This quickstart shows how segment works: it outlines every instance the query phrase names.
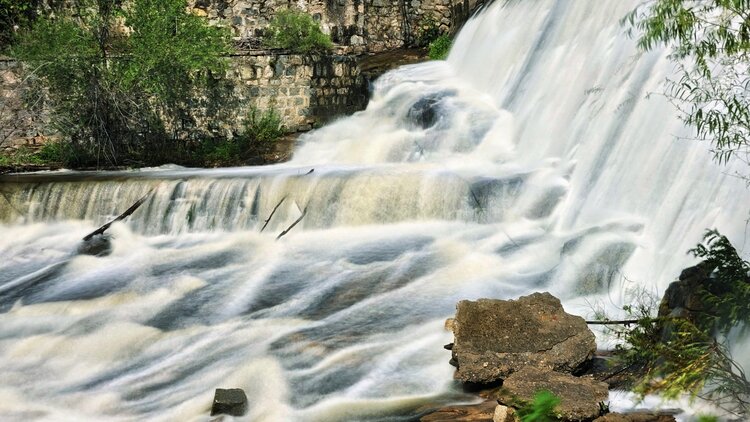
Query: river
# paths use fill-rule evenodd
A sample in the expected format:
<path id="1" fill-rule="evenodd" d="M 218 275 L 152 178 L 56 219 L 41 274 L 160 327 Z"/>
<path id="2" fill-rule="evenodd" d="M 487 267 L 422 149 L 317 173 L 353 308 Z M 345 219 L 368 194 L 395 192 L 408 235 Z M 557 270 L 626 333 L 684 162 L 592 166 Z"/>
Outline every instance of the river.
<path id="1" fill-rule="evenodd" d="M 743 168 L 713 164 L 707 145 L 690 140 L 670 103 L 657 94 L 672 69 L 664 51 L 640 54 L 619 21 L 638 1 L 603 0 L 498 1 L 468 22 L 458 36 L 448 60 L 409 65 L 388 73 L 376 81 L 367 109 L 302 136 L 291 162 L 271 166 L 221 169 L 158 168 L 118 172 L 79 173 L 70 171 L 4 176 L 0 180 L 0 405 L 3 420 L 207 420 L 215 387 L 243 387 L 250 398 L 249 421 L 361 421 L 411 420 L 435 405 L 468 400 L 451 378 L 450 353 L 441 347 L 453 338 L 442 326 L 459 299 L 512 298 L 540 290 L 559 296 L 568 311 L 591 315 L 593 305 L 616 311 L 639 288 L 659 295 L 693 259 L 685 253 L 713 226 L 744 249 L 750 192 L 733 173 Z M 105 257 L 77 253 L 81 237 L 120 213 L 150 190 L 148 200 L 129 219 L 110 228 L 112 251 Z M 299 223 L 277 240 L 277 236 L 299 219 Z"/>

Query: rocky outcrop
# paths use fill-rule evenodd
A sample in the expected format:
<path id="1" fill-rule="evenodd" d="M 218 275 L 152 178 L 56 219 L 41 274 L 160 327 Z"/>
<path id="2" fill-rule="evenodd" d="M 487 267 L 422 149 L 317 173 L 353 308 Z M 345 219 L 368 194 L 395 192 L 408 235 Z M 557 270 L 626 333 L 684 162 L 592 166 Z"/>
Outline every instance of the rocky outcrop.
<path id="1" fill-rule="evenodd" d="M 534 366 L 567 373 L 575 372 L 592 358 L 596 349 L 595 337 L 588 328 L 583 318 L 566 313 L 558 299 L 548 293 L 537 293 L 515 300 L 501 300 L 481 299 L 477 301 L 462 301 L 458 303 L 456 318 L 450 323 L 455 339 L 452 349 L 453 362 L 457 367 L 456 378 L 464 382 L 489 383 L 502 379 L 527 366 Z"/>
<path id="2" fill-rule="evenodd" d="M 603 404 L 608 398 L 608 385 L 588 377 L 579 377 L 530 366 L 526 366 L 505 379 L 500 395 L 499 402 L 508 406 L 519 407 L 531 402 L 539 391 L 546 390 L 552 393 L 560 399 L 560 403 L 555 407 L 555 413 L 562 419 L 568 421 L 582 421 L 591 420 L 601 415 L 605 408 Z"/>
<path id="3" fill-rule="evenodd" d="M 705 262 L 698 265 L 684 269 L 681 273 L 678 280 L 671 283 L 666 290 L 660 304 L 658 314 L 659 317 L 668 317 L 685 318 L 695 323 L 695 314 L 703 310 L 701 290 L 706 283 L 710 282 L 709 277 L 713 269 Z"/>

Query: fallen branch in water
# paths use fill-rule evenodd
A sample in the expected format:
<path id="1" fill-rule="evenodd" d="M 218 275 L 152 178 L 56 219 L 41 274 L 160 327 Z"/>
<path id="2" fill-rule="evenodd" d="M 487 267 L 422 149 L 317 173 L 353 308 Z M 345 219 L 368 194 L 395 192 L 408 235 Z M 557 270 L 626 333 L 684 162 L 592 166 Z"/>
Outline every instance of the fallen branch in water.
<path id="1" fill-rule="evenodd" d="M 114 219 L 100 227 L 93 232 L 87 235 L 83 239 L 83 241 L 88 241 L 95 236 L 103 234 L 110 226 L 116 222 L 123 220 L 135 212 L 147 199 L 153 192 L 154 189 L 151 189 L 141 198 L 137 201 L 129 208 L 123 213 Z"/>
<path id="2" fill-rule="evenodd" d="M 264 224 L 260 231 L 261 232 L 263 232 L 265 228 L 266 228 L 273 216 L 277 210 L 285 200 L 286 200 L 287 196 L 284 196 L 277 204 L 273 209 L 268 218 L 266 219 Z"/>
<path id="3" fill-rule="evenodd" d="M 640 320 L 604 320 L 600 321 L 586 321 L 585 320 L 586 324 L 595 325 L 625 325 L 636 324 L 642 321 Z"/>
<path id="4" fill-rule="evenodd" d="M 265 221 L 263 226 L 260 230 L 260 232 L 263 232 L 269 223 L 275 213 L 280 206 L 287 198 L 287 196 L 284 196 L 277 204 L 273 209 L 269 216 Z M 313 168 L 303 175 L 301 176 L 305 176 L 313 173 L 314 172 L 314 168 Z"/>
<path id="5" fill-rule="evenodd" d="M 278 240 L 283 236 L 285 235 L 292 229 L 303 219 L 306 214 L 307 210 L 307 206 L 302 212 L 301 216 L 290 225 L 287 229 L 282 232 L 277 236 L 276 240 Z"/>

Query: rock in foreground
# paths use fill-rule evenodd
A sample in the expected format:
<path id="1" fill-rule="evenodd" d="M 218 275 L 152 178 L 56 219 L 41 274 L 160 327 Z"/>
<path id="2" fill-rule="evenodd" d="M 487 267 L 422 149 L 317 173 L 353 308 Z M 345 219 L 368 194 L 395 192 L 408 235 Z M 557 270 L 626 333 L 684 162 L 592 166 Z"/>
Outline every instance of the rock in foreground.
<path id="1" fill-rule="evenodd" d="M 503 300 L 481 299 L 477 301 L 462 301 L 458 303 L 456 317 L 452 324 L 455 340 L 452 349 L 453 359 L 457 367 L 456 377 L 463 382 L 490 383 L 504 378 L 526 366 L 536 366 L 562 372 L 574 372 L 593 357 L 596 347 L 594 334 L 589 330 L 583 318 L 566 313 L 558 299 L 548 293 L 536 293 L 514 300 Z"/>
<path id="2" fill-rule="evenodd" d="M 510 375 L 504 382 L 500 402 L 505 405 L 517 407 L 522 404 L 532 402 L 536 393 L 546 389 L 561 399 L 555 410 L 556 414 L 566 421 L 580 421 L 591 420 L 601 415 L 603 410 L 602 403 L 608 400 L 608 384 L 585 377 L 575 377 L 571 375 L 528 366 Z"/>
<path id="3" fill-rule="evenodd" d="M 419 422 L 493 422 L 493 418 L 497 405 L 497 401 L 491 400 L 479 404 L 471 405 L 462 405 L 450 406 L 442 408 L 421 418 Z"/>
<path id="4" fill-rule="evenodd" d="M 248 400 L 245 392 L 241 389 L 216 389 L 213 403 L 211 411 L 211 416 L 222 414 L 234 416 L 242 416 L 247 412 L 248 404 Z"/>

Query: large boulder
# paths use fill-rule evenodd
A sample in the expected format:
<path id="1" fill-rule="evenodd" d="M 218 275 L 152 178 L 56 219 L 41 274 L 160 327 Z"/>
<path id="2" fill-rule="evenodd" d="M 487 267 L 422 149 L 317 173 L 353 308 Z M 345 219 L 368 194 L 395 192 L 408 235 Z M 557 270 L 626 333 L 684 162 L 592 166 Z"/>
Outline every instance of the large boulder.
<path id="1" fill-rule="evenodd" d="M 476 301 L 462 301 L 458 303 L 456 317 L 449 325 L 454 334 L 455 339 L 451 349 L 453 357 L 452 363 L 457 366 L 456 378 L 464 382 L 481 383 L 491 383 L 504 378 L 524 367 L 530 365 L 568 373 L 575 372 L 592 358 L 596 349 L 594 334 L 589 330 L 583 318 L 566 313 L 558 299 L 548 293 L 535 293 L 515 300 L 502 300 L 480 299 Z"/>
<path id="2" fill-rule="evenodd" d="M 554 409 L 555 414 L 563 420 L 568 421 L 582 421 L 591 420 L 601 415 L 605 408 L 603 404 L 608 398 L 608 385 L 588 377 L 576 377 L 571 375 L 534 367 L 527 366 L 507 377 L 504 381 L 499 400 L 501 404 L 518 408 L 533 401 L 534 397 L 539 391 L 546 390 L 552 393 L 560 399 L 560 403 Z"/>

